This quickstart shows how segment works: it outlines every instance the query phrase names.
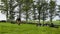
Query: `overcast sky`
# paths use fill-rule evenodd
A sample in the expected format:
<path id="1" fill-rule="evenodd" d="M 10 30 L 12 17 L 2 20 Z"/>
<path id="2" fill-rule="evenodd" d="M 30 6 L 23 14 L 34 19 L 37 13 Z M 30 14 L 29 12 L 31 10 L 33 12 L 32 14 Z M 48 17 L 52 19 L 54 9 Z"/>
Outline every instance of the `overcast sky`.
<path id="1" fill-rule="evenodd" d="M 5 15 L 1 13 L 1 10 L 0 13 L 0 20 L 6 20 L 6 16 Z M 60 5 L 60 0 L 56 0 L 58 5 Z M 57 15 L 54 19 L 55 20 L 60 18 L 58 17 Z M 2 0 L 0 0 L 0 1 L 1 1 Z M 1 4 L 0 3 L 0 5 L 1 5 Z M 48 20 L 49 20 L 49 19 L 48 18 Z"/>

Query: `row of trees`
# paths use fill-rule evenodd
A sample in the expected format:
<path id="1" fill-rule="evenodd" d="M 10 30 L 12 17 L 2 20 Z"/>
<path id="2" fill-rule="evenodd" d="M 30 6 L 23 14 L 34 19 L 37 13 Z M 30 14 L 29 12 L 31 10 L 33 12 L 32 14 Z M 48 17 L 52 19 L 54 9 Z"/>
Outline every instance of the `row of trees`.
<path id="1" fill-rule="evenodd" d="M 18 13 L 19 13 L 19 17 L 21 21 L 21 14 L 25 14 L 26 15 L 26 18 L 25 19 L 26 19 L 26 23 L 28 21 L 28 19 L 30 19 L 30 16 L 32 16 L 33 15 L 33 20 L 37 20 L 38 19 L 39 20 L 39 24 L 40 24 L 40 20 L 43 20 L 43 24 L 44 24 L 44 22 L 46 20 L 46 18 L 50 17 L 50 21 L 52 23 L 52 20 L 56 15 L 59 15 L 60 18 L 60 15 L 57 12 L 60 12 L 60 5 L 57 5 L 55 0 L 53 1 L 53 0 L 51 0 L 49 1 L 49 0 L 36 0 L 35 2 L 34 0 L 1 0 L 1 2 L 3 2 L 4 6 L 1 5 L 1 7 L 4 7 L 0 9 L 0 10 L 3 10 L 6 13 L 7 22 L 9 20 L 10 21 L 14 20 L 14 15 L 15 15 L 15 12 L 14 11 L 17 6 L 19 7 L 19 10 L 18 10 L 19 12 Z M 56 10 L 58 9 L 59 11 Z M 57 7 L 58 7 L 58 8 Z M 57 8 L 57 9 L 56 9 Z"/>

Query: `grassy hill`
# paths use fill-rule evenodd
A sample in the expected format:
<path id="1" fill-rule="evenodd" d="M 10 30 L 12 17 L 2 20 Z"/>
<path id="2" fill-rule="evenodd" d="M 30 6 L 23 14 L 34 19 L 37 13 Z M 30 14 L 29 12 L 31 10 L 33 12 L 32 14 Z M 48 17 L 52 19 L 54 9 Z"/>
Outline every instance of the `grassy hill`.
<path id="1" fill-rule="evenodd" d="M 37 27 L 36 25 L 28 24 L 22 24 L 20 25 L 7 23 L 0 23 L 0 34 L 60 34 L 60 26 L 59 28 L 55 28 L 46 26 L 42 27 L 44 26 L 39 26 Z"/>

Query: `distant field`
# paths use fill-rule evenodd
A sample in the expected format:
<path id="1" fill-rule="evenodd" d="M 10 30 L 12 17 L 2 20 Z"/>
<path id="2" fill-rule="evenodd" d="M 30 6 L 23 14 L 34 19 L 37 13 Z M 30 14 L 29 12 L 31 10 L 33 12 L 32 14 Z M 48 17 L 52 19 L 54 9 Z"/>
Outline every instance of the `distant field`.
<path id="1" fill-rule="evenodd" d="M 60 25 L 60 21 L 53 21 L 52 23 L 57 24 L 55 25 Z M 29 21 L 27 22 L 37 23 L 40 21 L 36 21 L 32 20 L 33 21 Z M 44 23 L 51 23 L 49 21 L 45 21 Z M 43 21 L 39 22 L 42 23 L 43 23 Z"/>
<path id="2" fill-rule="evenodd" d="M 46 26 L 42 27 L 44 26 L 41 26 L 37 27 L 36 25 L 26 24 L 22 24 L 20 25 L 7 23 L 0 23 L 0 34 L 60 34 L 60 27 L 58 28 L 54 28 Z"/>

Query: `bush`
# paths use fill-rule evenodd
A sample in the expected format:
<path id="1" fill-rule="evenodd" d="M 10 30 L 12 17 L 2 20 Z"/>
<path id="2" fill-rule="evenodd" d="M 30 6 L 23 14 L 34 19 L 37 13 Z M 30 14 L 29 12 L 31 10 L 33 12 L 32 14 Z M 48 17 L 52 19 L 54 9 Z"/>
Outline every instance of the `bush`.
<path id="1" fill-rule="evenodd" d="M 0 22 L 6 22 L 6 20 L 1 20 Z"/>

